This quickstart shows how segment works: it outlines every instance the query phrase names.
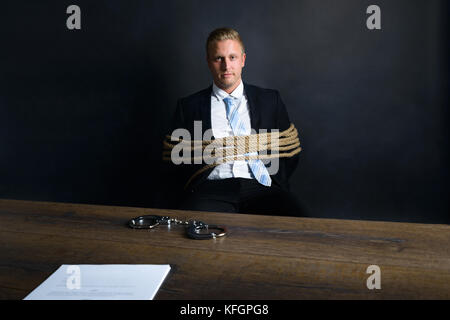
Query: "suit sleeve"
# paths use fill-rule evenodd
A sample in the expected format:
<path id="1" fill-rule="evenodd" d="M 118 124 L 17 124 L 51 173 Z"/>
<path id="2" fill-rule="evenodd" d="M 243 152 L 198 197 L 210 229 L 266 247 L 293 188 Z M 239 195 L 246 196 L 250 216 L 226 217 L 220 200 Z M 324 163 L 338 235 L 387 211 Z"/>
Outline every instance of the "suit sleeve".
<path id="1" fill-rule="evenodd" d="M 288 129 L 291 123 L 288 113 L 284 104 L 278 91 L 276 91 L 277 102 L 278 122 L 278 127 L 280 131 L 284 131 L 284 130 Z M 289 179 L 294 171 L 298 165 L 299 159 L 299 154 L 297 154 L 292 157 L 279 159 L 285 162 L 286 174 L 285 179 Z"/>

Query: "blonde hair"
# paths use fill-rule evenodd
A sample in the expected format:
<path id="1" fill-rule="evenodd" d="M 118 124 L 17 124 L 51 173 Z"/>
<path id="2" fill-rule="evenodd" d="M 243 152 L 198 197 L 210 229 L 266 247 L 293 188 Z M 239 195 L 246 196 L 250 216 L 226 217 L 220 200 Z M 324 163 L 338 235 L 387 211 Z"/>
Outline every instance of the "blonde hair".
<path id="1" fill-rule="evenodd" d="M 245 48 L 242 40 L 238 32 L 231 28 L 224 27 L 213 30 L 210 34 L 207 39 L 206 46 L 206 50 L 207 56 L 209 55 L 209 51 L 210 45 L 218 41 L 229 40 L 237 40 L 240 44 L 242 49 L 242 53 L 245 53 Z"/>

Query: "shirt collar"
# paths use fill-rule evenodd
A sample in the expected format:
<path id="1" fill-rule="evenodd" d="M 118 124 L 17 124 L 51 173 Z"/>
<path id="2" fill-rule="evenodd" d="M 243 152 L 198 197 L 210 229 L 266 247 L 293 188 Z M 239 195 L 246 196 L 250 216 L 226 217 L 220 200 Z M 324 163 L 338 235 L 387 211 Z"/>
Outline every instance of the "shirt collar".
<path id="1" fill-rule="evenodd" d="M 244 91 L 244 88 L 242 78 L 237 88 L 230 94 L 221 89 L 213 82 L 212 95 L 216 97 L 218 101 L 220 101 L 229 96 L 233 96 L 232 97 L 237 99 L 241 99 Z"/>

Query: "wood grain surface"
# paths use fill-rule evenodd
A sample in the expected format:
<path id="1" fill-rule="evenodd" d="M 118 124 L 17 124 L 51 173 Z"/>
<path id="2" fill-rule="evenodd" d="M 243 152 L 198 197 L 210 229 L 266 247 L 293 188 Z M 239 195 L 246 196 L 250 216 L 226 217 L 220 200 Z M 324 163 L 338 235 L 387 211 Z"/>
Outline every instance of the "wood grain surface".
<path id="1" fill-rule="evenodd" d="M 28 201 L 0 199 L 0 299 L 22 299 L 48 277 L 62 264 L 170 264 L 172 269 L 155 298 L 160 299 L 450 299 L 450 226 L 443 225 L 287 217 L 169 210 L 112 206 Z M 228 227 L 230 235 L 214 240 L 194 240 L 187 238 L 183 226 L 162 226 L 152 230 L 134 230 L 125 225 L 129 219 L 146 214 L 157 214 L 180 218 L 201 220 L 211 224 L 222 224 Z M 379 265 L 381 272 L 381 289 L 368 290 L 366 282 L 370 274 L 366 273 L 369 265 Z"/>

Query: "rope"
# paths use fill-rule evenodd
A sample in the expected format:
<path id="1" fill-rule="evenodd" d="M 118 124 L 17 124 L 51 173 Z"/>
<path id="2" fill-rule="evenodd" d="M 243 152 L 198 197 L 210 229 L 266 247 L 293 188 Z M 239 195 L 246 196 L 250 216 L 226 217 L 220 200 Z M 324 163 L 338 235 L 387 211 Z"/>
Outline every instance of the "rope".
<path id="1" fill-rule="evenodd" d="M 191 158 L 193 163 L 200 162 L 210 163 L 201 168 L 190 177 L 184 188 L 188 186 L 193 179 L 203 172 L 220 164 L 233 161 L 242 160 L 269 159 L 291 157 L 297 154 L 302 150 L 298 136 L 298 131 L 292 123 L 289 128 L 281 132 L 275 132 L 254 134 L 243 136 L 233 136 L 211 140 L 185 140 L 167 135 L 163 143 L 163 161 L 172 161 L 171 156 L 172 149 L 176 146 L 189 149 L 189 151 L 201 150 L 201 156 Z M 258 154 L 263 151 L 271 154 Z M 175 144 L 170 142 L 179 142 Z M 205 148 L 207 152 L 205 155 Z"/>

